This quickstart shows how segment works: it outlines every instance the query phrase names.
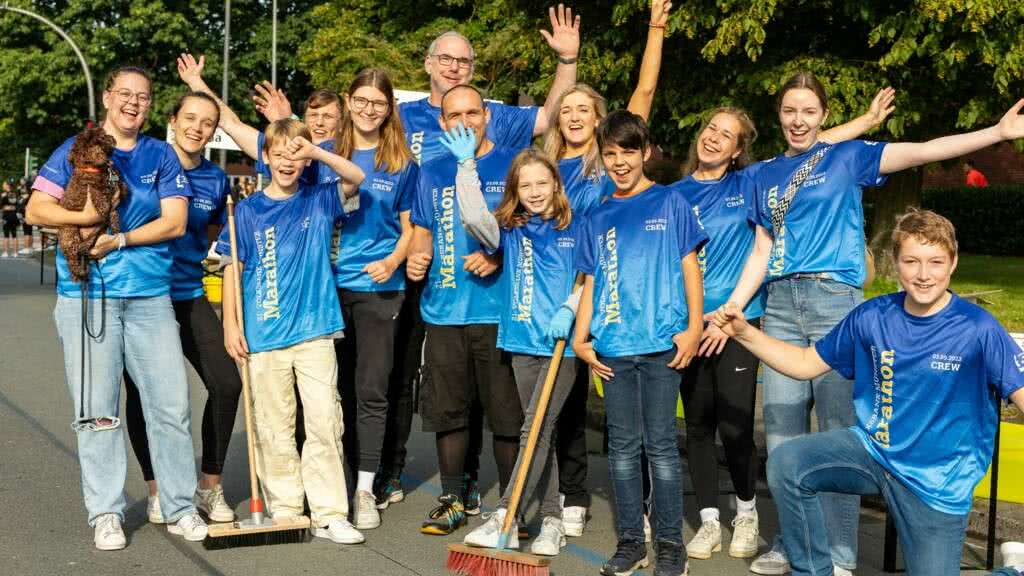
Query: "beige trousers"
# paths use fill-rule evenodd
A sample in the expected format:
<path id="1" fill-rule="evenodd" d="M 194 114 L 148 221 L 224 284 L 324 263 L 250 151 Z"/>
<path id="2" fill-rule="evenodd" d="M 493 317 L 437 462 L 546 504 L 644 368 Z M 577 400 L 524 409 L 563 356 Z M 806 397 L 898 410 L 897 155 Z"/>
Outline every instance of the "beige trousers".
<path id="1" fill-rule="evenodd" d="M 347 490 L 343 469 L 342 439 L 343 431 L 342 409 L 337 386 L 337 364 L 333 340 L 323 338 L 294 345 L 287 348 L 251 354 L 249 362 L 256 433 L 256 457 L 257 471 L 268 508 L 272 515 L 290 516 L 303 514 L 303 496 L 309 500 L 313 526 L 325 526 L 334 519 L 346 519 L 348 512 Z M 303 406 L 306 438 L 300 459 L 295 442 L 296 399 L 294 391 L 297 385 Z"/>

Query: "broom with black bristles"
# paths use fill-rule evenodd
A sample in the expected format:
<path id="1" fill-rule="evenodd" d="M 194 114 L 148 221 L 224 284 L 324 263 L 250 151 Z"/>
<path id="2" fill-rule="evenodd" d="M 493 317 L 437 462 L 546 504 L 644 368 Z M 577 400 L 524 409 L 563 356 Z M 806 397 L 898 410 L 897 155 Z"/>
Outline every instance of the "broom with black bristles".
<path id="1" fill-rule="evenodd" d="M 549 576 L 550 558 L 505 549 L 507 544 L 518 509 L 531 465 L 534 451 L 547 410 L 566 344 L 565 339 L 559 339 L 556 343 L 545 379 L 541 388 L 535 413 L 531 422 L 526 445 L 523 449 L 520 463 L 496 548 L 478 548 L 456 543 L 448 545 L 449 554 L 446 567 L 451 574 L 463 576 Z M 584 276 L 579 272 L 574 283 L 573 292 L 582 286 Z"/>
<path id="2" fill-rule="evenodd" d="M 308 516 L 297 516 L 271 519 L 265 516 L 263 503 L 259 495 L 257 475 L 255 469 L 255 450 L 251 409 L 251 394 L 248 363 L 241 368 L 244 411 L 247 441 L 251 497 L 249 519 L 230 523 L 212 524 L 208 527 L 208 535 L 203 542 L 204 547 L 211 550 L 241 547 L 305 542 L 310 523 Z M 235 314 L 240 332 L 244 334 L 244 325 L 241 287 L 237 249 L 233 198 L 228 194 L 227 202 L 230 245 L 232 262 L 230 278 L 234 291 L 232 309 L 222 312 Z"/>

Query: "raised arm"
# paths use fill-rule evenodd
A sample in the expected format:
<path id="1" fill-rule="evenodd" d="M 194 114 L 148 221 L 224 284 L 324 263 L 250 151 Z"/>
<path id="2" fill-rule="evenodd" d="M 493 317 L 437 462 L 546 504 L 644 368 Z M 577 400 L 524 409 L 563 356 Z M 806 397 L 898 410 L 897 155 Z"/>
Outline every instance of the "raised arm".
<path id="1" fill-rule="evenodd" d="M 580 21 L 580 15 L 573 17 L 572 9 L 559 4 L 557 8 L 553 7 L 549 8 L 549 16 L 551 23 L 552 31 L 540 30 L 541 34 L 550 46 L 556 53 L 558 60 L 555 77 L 548 94 L 543 108 L 537 113 L 534 129 L 534 136 L 542 134 L 547 130 L 549 115 L 554 109 L 559 96 L 575 84 L 577 75 L 577 60 L 579 53 L 580 39 L 579 35 Z"/>
<path id="2" fill-rule="evenodd" d="M 652 0 L 650 18 L 646 44 L 642 59 L 637 85 L 628 104 L 628 111 L 641 116 L 646 122 L 649 118 L 660 70 L 663 45 L 668 17 L 672 4 L 666 0 Z"/>
<path id="3" fill-rule="evenodd" d="M 848 122 L 830 129 L 818 135 L 820 140 L 832 143 L 837 143 L 857 138 L 880 125 L 894 111 L 895 107 L 892 103 L 895 96 L 895 90 L 889 86 L 880 90 L 876 95 L 866 113 Z"/>
<path id="4" fill-rule="evenodd" d="M 256 110 L 264 116 L 271 123 L 278 120 L 289 118 L 293 116 L 291 105 L 285 93 L 280 89 L 273 86 L 269 81 L 263 80 L 254 87 L 255 93 L 252 98 Z"/>
<path id="5" fill-rule="evenodd" d="M 468 232 L 490 251 L 498 250 L 500 242 L 500 230 L 497 222 L 487 205 L 483 195 L 475 161 L 476 139 L 473 131 L 466 129 L 461 123 L 441 135 L 440 141 L 453 155 L 458 163 L 456 178 L 456 195 L 462 222 Z"/>
<path id="6" fill-rule="evenodd" d="M 729 303 L 714 313 L 712 321 L 729 336 L 734 338 L 767 365 L 773 369 L 792 378 L 800 380 L 810 380 L 832 370 L 820 357 L 813 346 L 804 348 L 787 343 L 769 336 L 747 323 L 741 309 L 733 303 Z"/>
<path id="7" fill-rule="evenodd" d="M 1024 99 L 1021 99 L 1004 115 L 998 124 L 977 131 L 934 139 L 923 143 L 893 143 L 886 146 L 882 154 L 879 173 L 889 174 L 928 163 L 959 157 L 1000 142 L 1024 137 L 1024 116 L 1019 115 L 1024 104 Z"/>
<path id="8" fill-rule="evenodd" d="M 257 159 L 260 152 L 258 146 L 259 131 L 241 121 L 237 114 L 210 89 L 201 76 L 205 63 L 205 56 L 200 56 L 198 61 L 190 54 L 185 53 L 180 55 L 177 60 L 177 64 L 179 76 L 190 89 L 207 93 L 217 101 L 220 109 L 220 126 L 235 142 L 246 155 L 253 159 Z"/>
<path id="9" fill-rule="evenodd" d="M 346 198 L 352 198 L 358 195 L 358 188 L 365 178 L 365 174 L 361 168 L 349 160 L 313 144 L 304 137 L 295 137 L 288 145 L 288 152 L 293 158 L 301 160 L 314 160 L 325 164 L 341 177 L 341 187 Z"/>

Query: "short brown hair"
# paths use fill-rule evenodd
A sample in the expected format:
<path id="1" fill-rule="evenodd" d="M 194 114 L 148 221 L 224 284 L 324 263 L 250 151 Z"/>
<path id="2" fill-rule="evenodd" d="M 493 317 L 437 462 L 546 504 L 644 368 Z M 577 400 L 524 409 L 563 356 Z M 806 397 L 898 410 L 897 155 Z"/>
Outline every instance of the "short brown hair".
<path id="1" fill-rule="evenodd" d="M 303 122 L 292 118 L 286 118 L 275 121 L 268 126 L 265 132 L 265 137 L 262 151 L 269 153 L 273 145 L 282 141 L 287 142 L 296 137 L 300 136 L 308 140 L 312 138 L 309 130 Z"/>
<path id="2" fill-rule="evenodd" d="M 553 179 L 554 188 L 552 204 L 556 230 L 563 230 L 569 226 L 572 216 L 569 202 L 564 190 L 561 178 L 557 167 L 547 155 L 535 148 L 528 148 L 516 155 L 511 164 L 506 180 L 502 199 L 494 215 L 500 227 L 508 229 L 524 225 L 529 220 L 530 215 L 519 199 L 518 189 L 520 172 L 523 167 L 533 164 L 539 164 L 548 169 Z"/>
<path id="3" fill-rule="evenodd" d="M 915 208 L 911 207 L 906 213 L 898 217 L 892 233 L 892 254 L 894 258 L 898 258 L 902 241 L 912 236 L 926 244 L 935 244 L 945 249 L 951 258 L 956 256 L 958 248 L 954 226 L 948 219 L 932 211 Z"/>
<path id="4" fill-rule="evenodd" d="M 340 111 L 341 107 L 341 99 L 336 91 L 324 88 L 318 88 L 311 93 L 306 102 L 306 111 L 327 106 L 331 104 L 337 104 Z"/>
<path id="5" fill-rule="evenodd" d="M 794 89 L 807 89 L 812 91 L 819 99 L 823 112 L 829 111 L 827 92 L 822 84 L 813 73 L 806 71 L 802 71 L 793 75 L 783 84 L 778 93 L 777 106 L 777 111 L 780 111 L 782 107 L 782 100 L 787 92 Z"/>

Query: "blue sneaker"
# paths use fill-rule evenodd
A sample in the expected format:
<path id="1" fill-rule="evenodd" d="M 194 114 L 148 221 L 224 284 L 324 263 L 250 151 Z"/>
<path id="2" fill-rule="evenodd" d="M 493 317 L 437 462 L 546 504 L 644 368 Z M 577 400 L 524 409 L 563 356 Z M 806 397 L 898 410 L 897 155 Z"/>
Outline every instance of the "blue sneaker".
<path id="1" fill-rule="evenodd" d="M 390 504 L 402 502 L 405 496 L 403 488 L 400 479 L 396 477 L 382 482 L 378 487 L 376 491 L 377 510 L 385 510 Z"/>
<path id="2" fill-rule="evenodd" d="M 467 520 L 463 505 L 458 496 L 447 494 L 438 498 L 439 505 L 431 510 L 421 527 L 420 532 L 424 534 L 435 535 L 449 535 L 462 526 L 466 525 Z"/>

